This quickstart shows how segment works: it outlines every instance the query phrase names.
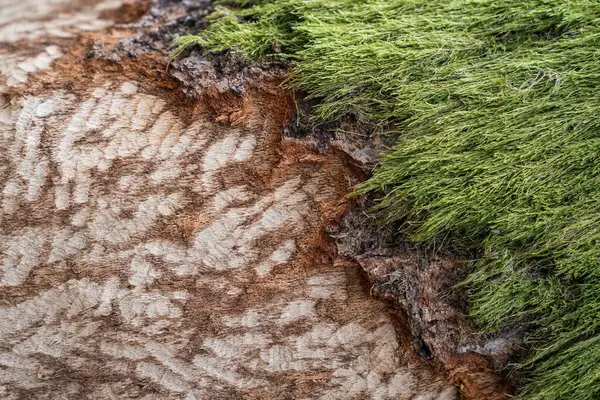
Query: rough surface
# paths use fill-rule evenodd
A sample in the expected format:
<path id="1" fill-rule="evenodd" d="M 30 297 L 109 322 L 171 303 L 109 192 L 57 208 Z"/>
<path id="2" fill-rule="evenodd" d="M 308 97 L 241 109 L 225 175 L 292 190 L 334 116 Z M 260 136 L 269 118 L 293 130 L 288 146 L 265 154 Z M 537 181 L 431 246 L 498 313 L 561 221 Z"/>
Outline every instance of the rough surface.
<path id="1" fill-rule="evenodd" d="M 332 234 L 336 237 L 336 243 L 340 254 L 358 262 L 367 273 L 372 286 L 372 294 L 391 302 L 401 311 L 400 317 L 409 332 L 410 342 L 422 358 L 441 364 L 467 399 L 505 399 L 514 389 L 498 373 L 518 351 L 523 341 L 521 331 L 504 332 L 490 337 L 478 335 L 470 320 L 463 311 L 466 307 L 452 287 L 461 279 L 462 267 L 453 256 L 440 254 L 434 249 L 425 249 L 401 238 L 392 227 L 382 227 L 363 212 L 353 211 L 347 214 Z"/>
<path id="2" fill-rule="evenodd" d="M 514 328 L 495 335 L 479 335 L 468 316 L 466 303 L 453 287 L 464 278 L 465 270 L 458 257 L 416 244 L 402 235 L 402 229 L 397 224 L 387 225 L 382 223 L 371 209 L 376 202 L 372 200 L 377 194 L 364 197 L 352 210 L 345 214 L 340 223 L 328 231 L 335 239 L 339 255 L 358 263 L 366 273 L 373 296 L 389 302 L 398 310 L 398 322 L 402 327 L 404 344 L 413 348 L 419 356 L 444 370 L 459 389 L 465 399 L 485 400 L 505 399 L 515 392 L 514 382 L 518 376 L 514 373 L 512 379 L 503 378 L 501 373 L 509 363 L 518 361 L 524 350 L 523 329 Z M 352 164 L 367 175 L 377 163 L 380 154 L 392 145 L 397 138 L 392 135 L 377 135 L 372 126 L 362 126 L 352 120 L 320 125 L 311 124 L 299 117 L 296 122 L 286 128 L 285 135 L 310 143 L 320 152 L 337 151 L 350 157 Z M 299 101 L 301 112 L 311 105 Z"/>
<path id="3" fill-rule="evenodd" d="M 43 7 L 36 1 L 24 0 L 15 5 L 2 1 L 1 50 L 3 86 L 0 102 L 0 395 L 4 399 L 232 399 L 236 398 L 287 399 L 456 399 L 456 387 L 419 357 L 402 335 L 406 334 L 383 302 L 373 300 L 358 264 L 337 256 L 336 246 L 326 233 L 351 206 L 344 195 L 361 176 L 342 155 L 332 151 L 319 153 L 310 144 L 280 137 L 294 110 L 289 95 L 281 87 L 277 70 L 264 72 L 237 67 L 230 71 L 219 63 L 189 55 L 166 73 L 166 43 L 182 29 L 195 29 L 206 10 L 206 2 L 50 2 Z"/>
<path id="4" fill-rule="evenodd" d="M 144 6 L 141 2 L 133 4 L 133 0 L 110 0 L 94 1 L 74 0 L 22 1 L 0 0 L 0 89 L 4 90 L 25 84 L 30 74 L 49 69 L 53 62 L 62 56 L 82 33 L 98 31 L 113 25 L 117 21 L 122 21 L 134 16 L 132 11 Z"/>

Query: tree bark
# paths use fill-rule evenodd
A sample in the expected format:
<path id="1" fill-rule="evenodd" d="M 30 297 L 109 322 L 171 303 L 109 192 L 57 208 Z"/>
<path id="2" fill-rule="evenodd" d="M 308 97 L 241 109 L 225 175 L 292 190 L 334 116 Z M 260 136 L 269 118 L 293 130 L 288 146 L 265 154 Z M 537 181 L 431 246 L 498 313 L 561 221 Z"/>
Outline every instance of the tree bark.
<path id="1" fill-rule="evenodd" d="M 472 337 L 473 330 L 458 308 L 448 305 L 442 294 L 456 269 L 451 260 L 435 260 L 422 269 L 416 253 L 405 247 L 382 248 L 378 236 L 346 194 L 366 175 L 356 164 L 370 163 L 386 143 L 349 137 L 352 126 L 333 136 L 329 130 L 304 136 L 290 123 L 296 107 L 292 94 L 281 86 L 285 70 L 280 64 L 251 64 L 230 54 L 203 56 L 194 50 L 168 65 L 169 46 L 178 35 L 200 31 L 212 6 L 209 0 L 21 0 L 0 0 L 0 399 L 239 399 L 458 399 L 504 399 L 506 388 L 486 358 L 473 352 L 490 347 Z"/>
<path id="2" fill-rule="evenodd" d="M 231 58 L 188 58 L 167 71 L 168 46 L 175 35 L 201 28 L 200 18 L 208 12 L 209 2 L 149 2 L 52 0 L 0 1 L 0 398 L 6 399 L 231 399 L 236 398 L 295 399 L 408 398 L 455 399 L 457 389 L 397 337 L 396 322 L 387 305 L 369 297 L 369 285 L 357 263 L 337 256 L 335 245 L 326 233 L 352 205 L 345 196 L 362 175 L 337 151 L 318 152 L 311 144 L 281 137 L 294 109 L 290 94 L 279 86 L 283 75 L 277 67 L 258 69 Z"/>

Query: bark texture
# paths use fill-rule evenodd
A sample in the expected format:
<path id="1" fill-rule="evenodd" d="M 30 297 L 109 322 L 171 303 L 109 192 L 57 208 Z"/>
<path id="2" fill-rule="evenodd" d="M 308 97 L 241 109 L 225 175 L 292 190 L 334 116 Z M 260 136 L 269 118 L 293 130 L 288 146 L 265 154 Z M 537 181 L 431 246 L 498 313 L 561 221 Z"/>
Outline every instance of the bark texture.
<path id="1" fill-rule="evenodd" d="M 459 395 L 449 379 L 421 359 L 387 305 L 372 298 L 359 264 L 337 255 L 336 245 L 327 235 L 351 205 L 344 195 L 363 176 L 340 150 L 321 151 L 305 141 L 281 137 L 294 109 L 290 95 L 280 87 L 281 73 L 276 66 L 256 69 L 230 57 L 202 58 L 192 52 L 166 69 L 167 47 L 175 35 L 202 27 L 200 20 L 210 6 L 206 1 L 76 1 L 0 1 L 0 399 L 239 399 L 454 399 Z"/>
<path id="2" fill-rule="evenodd" d="M 389 301 L 402 312 L 399 316 L 415 349 L 423 359 L 434 361 L 442 366 L 450 378 L 459 388 L 464 399 L 505 400 L 514 390 L 510 383 L 503 379 L 497 372 L 506 365 L 518 350 L 522 342 L 521 331 L 509 331 L 494 335 L 478 335 L 470 320 L 463 311 L 466 307 L 452 286 L 461 280 L 462 269 L 458 260 L 451 256 L 429 251 L 401 238 L 390 228 L 382 228 L 363 213 L 352 211 L 346 214 L 342 222 L 332 234 L 336 237 L 339 254 L 358 262 L 367 274 L 372 286 L 372 294 L 377 297 Z"/>

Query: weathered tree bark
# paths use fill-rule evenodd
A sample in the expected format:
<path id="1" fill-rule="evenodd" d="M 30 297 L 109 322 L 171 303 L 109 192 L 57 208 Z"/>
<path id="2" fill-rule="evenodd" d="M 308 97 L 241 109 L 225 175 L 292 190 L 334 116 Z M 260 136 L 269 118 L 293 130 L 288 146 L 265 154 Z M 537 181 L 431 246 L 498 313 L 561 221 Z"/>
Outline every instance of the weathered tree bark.
<path id="1" fill-rule="evenodd" d="M 245 399 L 453 399 L 459 397 L 451 376 L 423 360 L 410 337 L 410 331 L 387 304 L 373 298 L 365 269 L 376 284 L 381 277 L 359 257 L 364 269 L 350 257 L 342 257 L 329 235 L 352 205 L 346 197 L 350 187 L 364 177 L 341 150 L 283 136 L 295 108 L 289 93 L 280 86 L 283 75 L 278 66 L 253 67 L 229 56 L 200 57 L 193 52 L 167 68 L 168 46 L 176 35 L 199 30 L 210 1 L 60 0 L 0 0 L 0 399 Z M 367 157 L 368 149 L 352 148 L 355 158 Z"/>
<path id="2" fill-rule="evenodd" d="M 179 29 L 197 29 L 196 19 L 206 12 L 206 2 L 127 3 L 119 1 L 1 1 L 0 64 L 2 92 L 0 114 L 0 397 L 4 399 L 93 399 L 136 398 L 152 399 L 313 398 L 454 398 L 456 389 L 398 343 L 394 322 L 385 305 L 370 298 L 357 265 L 339 260 L 325 227 L 336 222 L 350 205 L 344 196 L 359 176 L 338 154 L 318 152 L 301 142 L 280 137 L 294 109 L 289 96 L 279 85 L 281 77 L 277 70 L 247 70 L 232 61 L 188 59 L 168 73 L 165 60 L 167 45 Z"/>

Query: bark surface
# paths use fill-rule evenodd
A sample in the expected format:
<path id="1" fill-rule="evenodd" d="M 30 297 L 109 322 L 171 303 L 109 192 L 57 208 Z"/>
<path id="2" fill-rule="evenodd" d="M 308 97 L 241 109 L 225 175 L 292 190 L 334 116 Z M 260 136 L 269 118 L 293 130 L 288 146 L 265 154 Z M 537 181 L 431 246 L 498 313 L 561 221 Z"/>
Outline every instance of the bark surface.
<path id="1" fill-rule="evenodd" d="M 350 186 L 363 177 L 342 152 L 331 149 L 319 152 L 313 144 L 281 136 L 295 109 L 290 95 L 280 87 L 282 75 L 276 66 L 259 69 L 227 57 L 203 58 L 191 53 L 166 69 L 167 48 L 175 35 L 201 28 L 200 20 L 210 6 L 206 1 L 172 1 L 0 0 L 0 335 L 0 399 L 189 399 L 454 399 L 459 395 L 449 379 L 420 357 L 388 305 L 370 297 L 370 286 L 357 262 L 338 256 L 335 242 L 327 235 L 351 206 L 346 196 Z"/>

